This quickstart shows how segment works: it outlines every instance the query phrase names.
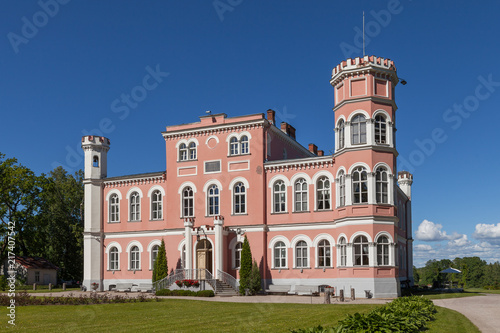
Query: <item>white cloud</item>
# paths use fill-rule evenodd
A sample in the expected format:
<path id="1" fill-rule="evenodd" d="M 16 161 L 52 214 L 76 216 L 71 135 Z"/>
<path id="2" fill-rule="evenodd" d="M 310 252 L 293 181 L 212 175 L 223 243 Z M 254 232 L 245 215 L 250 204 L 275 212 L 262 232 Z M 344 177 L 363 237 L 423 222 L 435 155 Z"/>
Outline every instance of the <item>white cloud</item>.
<path id="1" fill-rule="evenodd" d="M 432 247 L 430 245 L 426 244 L 419 244 L 414 246 L 414 249 L 418 251 L 428 251 L 432 250 Z"/>
<path id="2" fill-rule="evenodd" d="M 451 235 L 447 235 L 446 231 L 441 231 L 443 225 L 439 224 L 436 224 L 432 222 L 427 220 L 423 220 L 415 233 L 415 239 L 423 241 L 433 241 L 452 240 L 456 240 L 464 236 L 455 232 Z"/>
<path id="3" fill-rule="evenodd" d="M 464 234 L 461 238 L 456 239 L 449 242 L 448 243 L 449 246 L 456 247 L 461 247 L 466 246 L 470 244 L 470 242 L 467 237 L 468 236 Z"/>
<path id="4" fill-rule="evenodd" d="M 498 225 L 490 224 L 477 224 L 473 236 L 476 239 L 484 239 L 488 240 L 493 243 L 499 243 L 500 245 L 500 223 L 496 224 Z"/>

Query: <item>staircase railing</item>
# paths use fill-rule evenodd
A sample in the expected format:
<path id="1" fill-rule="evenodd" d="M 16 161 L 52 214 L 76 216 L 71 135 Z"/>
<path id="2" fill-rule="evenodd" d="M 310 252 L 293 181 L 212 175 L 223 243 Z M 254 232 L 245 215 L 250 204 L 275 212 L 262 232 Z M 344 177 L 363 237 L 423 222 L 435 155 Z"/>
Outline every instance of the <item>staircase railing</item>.
<path id="1" fill-rule="evenodd" d="M 166 289 L 173 283 L 178 280 L 180 280 L 184 279 L 184 270 L 176 270 L 175 272 L 160 280 L 153 283 L 153 289 L 157 291 L 162 289 Z"/>
<path id="2" fill-rule="evenodd" d="M 220 281 L 224 282 L 230 286 L 231 286 L 234 291 L 238 293 L 239 293 L 239 283 L 237 279 L 236 279 L 231 275 L 218 269 L 217 271 L 217 275 Z"/>
<path id="3" fill-rule="evenodd" d="M 177 280 L 191 279 L 196 280 L 205 280 L 214 290 L 215 293 L 217 288 L 216 281 L 211 273 L 206 269 L 176 269 L 173 273 L 161 280 L 154 282 L 153 286 L 155 290 L 167 289 Z"/>

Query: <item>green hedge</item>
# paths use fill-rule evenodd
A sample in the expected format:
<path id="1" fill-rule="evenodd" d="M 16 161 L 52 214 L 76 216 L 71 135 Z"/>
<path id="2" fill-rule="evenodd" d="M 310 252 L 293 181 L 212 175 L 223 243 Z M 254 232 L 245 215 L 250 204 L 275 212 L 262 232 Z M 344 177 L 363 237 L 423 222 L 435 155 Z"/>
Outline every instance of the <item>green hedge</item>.
<path id="1" fill-rule="evenodd" d="M 436 311 L 434 305 L 431 300 L 418 296 L 413 296 L 399 298 L 384 306 L 376 309 L 369 313 L 364 315 L 356 313 L 339 322 L 336 327 L 326 328 L 319 326 L 307 329 L 302 329 L 291 332 L 300 333 L 324 333 L 357 332 L 418 332 L 424 328 L 427 322 L 433 319 Z"/>
<path id="2" fill-rule="evenodd" d="M 205 290 L 194 292 L 196 291 L 184 290 L 175 290 L 163 289 L 156 292 L 156 296 L 186 296 L 207 297 L 213 297 L 215 296 L 213 291 L 211 290 Z"/>

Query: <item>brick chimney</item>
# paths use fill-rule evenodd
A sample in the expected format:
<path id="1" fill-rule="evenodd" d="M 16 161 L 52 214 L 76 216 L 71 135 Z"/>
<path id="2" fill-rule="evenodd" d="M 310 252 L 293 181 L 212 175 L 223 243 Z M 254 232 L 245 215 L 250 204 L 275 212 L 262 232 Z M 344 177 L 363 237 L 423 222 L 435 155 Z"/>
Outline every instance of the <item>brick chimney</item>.
<path id="1" fill-rule="evenodd" d="M 308 146 L 310 152 L 316 155 L 318 155 L 318 151 L 317 147 L 318 148 L 315 144 L 311 143 Z"/>
<path id="2" fill-rule="evenodd" d="M 275 125 L 275 111 L 271 109 L 268 109 L 267 112 L 267 118 L 270 123 L 274 125 Z"/>
<path id="3" fill-rule="evenodd" d="M 282 122 L 281 125 L 281 130 L 295 140 L 296 138 L 296 129 L 292 126 L 289 124 L 285 122 Z"/>
<path id="4" fill-rule="evenodd" d="M 318 150 L 318 154 L 316 155 L 320 156 L 324 156 L 324 151 L 322 150 Z"/>

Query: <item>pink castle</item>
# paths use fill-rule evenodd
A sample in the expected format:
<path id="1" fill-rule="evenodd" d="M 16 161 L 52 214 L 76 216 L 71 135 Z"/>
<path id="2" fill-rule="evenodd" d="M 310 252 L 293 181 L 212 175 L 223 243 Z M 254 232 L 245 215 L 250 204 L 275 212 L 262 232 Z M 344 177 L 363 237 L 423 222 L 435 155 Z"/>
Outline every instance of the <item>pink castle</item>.
<path id="1" fill-rule="evenodd" d="M 230 117 L 225 114 L 208 114 L 201 117 L 199 122 L 170 126 L 162 133 L 166 143 L 166 171 L 107 178 L 107 155 L 111 142 L 105 137 L 86 136 L 81 139 L 85 154 L 85 182 L 84 285 L 88 288 L 96 281 L 102 290 L 127 286 L 138 288 L 151 284 L 152 270 L 160 243 L 164 238 L 171 277 L 170 282 L 180 276 L 210 281 L 222 281 L 236 289 L 238 284 L 242 242 L 246 235 L 261 272 L 264 290 L 302 294 L 329 285 L 349 296 L 353 287 L 357 297 L 397 297 L 402 286 L 412 284 L 411 192 L 412 174 L 400 171 L 396 179 L 395 115 L 397 108 L 394 98 L 395 87 L 399 81 L 393 60 L 371 56 L 345 60 L 333 69 L 331 80 L 335 96 L 335 154 L 327 156 L 312 143 L 306 149 L 295 140 L 295 127 L 287 123 L 275 124 L 275 111 L 269 110 L 264 114 Z"/>

